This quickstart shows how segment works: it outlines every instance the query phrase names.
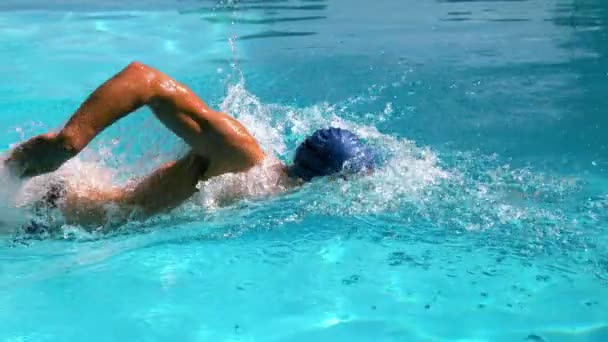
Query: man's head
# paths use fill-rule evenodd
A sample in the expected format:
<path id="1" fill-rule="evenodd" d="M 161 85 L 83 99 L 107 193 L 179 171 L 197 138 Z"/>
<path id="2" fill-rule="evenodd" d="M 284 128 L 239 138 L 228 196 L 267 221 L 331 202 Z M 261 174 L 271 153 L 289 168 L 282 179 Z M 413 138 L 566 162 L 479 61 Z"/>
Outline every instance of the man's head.
<path id="1" fill-rule="evenodd" d="M 308 181 L 315 177 L 324 176 L 343 171 L 350 172 L 357 172 L 374 169 L 374 155 L 370 147 L 360 140 L 357 135 L 345 129 L 331 127 L 331 128 L 317 130 L 302 143 L 297 148 L 292 166 L 288 167 L 290 176 L 299 178 Z"/>

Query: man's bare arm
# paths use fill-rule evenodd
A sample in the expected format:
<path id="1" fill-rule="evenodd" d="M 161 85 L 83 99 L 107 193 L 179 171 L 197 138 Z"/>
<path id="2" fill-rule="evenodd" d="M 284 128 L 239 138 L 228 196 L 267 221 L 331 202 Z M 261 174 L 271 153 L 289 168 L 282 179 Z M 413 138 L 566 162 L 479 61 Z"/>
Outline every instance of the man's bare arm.
<path id="1" fill-rule="evenodd" d="M 148 216 L 179 205 L 196 191 L 197 182 L 223 173 L 242 171 L 251 167 L 265 157 L 256 141 L 238 121 L 222 113 L 213 111 L 189 89 L 161 72 L 140 63 L 134 62 L 96 89 L 83 103 L 60 132 L 44 134 L 33 138 L 15 148 L 5 162 L 16 176 L 31 177 L 55 170 L 86 147 L 92 139 L 110 125 L 144 105 L 148 105 L 162 123 L 192 147 L 192 151 L 184 158 L 164 165 L 132 187 L 123 189 L 104 189 L 87 193 L 76 191 L 66 194 L 66 200 L 62 209 L 69 221 L 79 224 L 101 224 L 105 223 L 107 204 L 118 204 L 119 212 L 127 214 L 136 210 Z"/>
<path id="2" fill-rule="evenodd" d="M 99 133 L 116 121 L 145 104 L 152 95 L 151 79 L 146 74 L 138 72 L 138 64 L 132 63 L 120 72 L 100 86 L 85 100 L 60 132 L 44 134 L 31 139 L 14 149 L 6 162 L 15 174 L 22 177 L 31 177 L 56 170 L 66 161 L 77 154 Z"/>
<path id="3" fill-rule="evenodd" d="M 193 153 L 189 153 L 179 160 L 166 163 L 152 173 L 133 185 L 122 188 L 108 188 L 86 191 L 79 189 L 69 189 L 60 206 L 67 223 L 97 227 L 108 222 L 123 222 L 129 218 L 144 219 L 157 213 L 175 208 L 189 198 L 197 191 L 196 186 L 200 180 L 205 180 L 200 176 L 205 172 L 207 165 L 205 159 Z"/>
<path id="4" fill-rule="evenodd" d="M 138 62 L 133 62 L 94 91 L 78 109 L 59 133 L 51 133 L 35 137 L 16 148 L 9 157 L 6 162 L 16 175 L 23 177 L 30 177 L 55 170 L 68 160 L 77 154 L 98 134 L 113 123 L 142 106 L 147 105 L 152 109 L 161 122 L 190 145 L 195 153 L 208 159 L 209 163 L 208 176 L 245 170 L 261 160 L 264 155 L 256 141 L 238 121 L 224 114 L 212 110 L 188 88 L 159 71 Z"/>

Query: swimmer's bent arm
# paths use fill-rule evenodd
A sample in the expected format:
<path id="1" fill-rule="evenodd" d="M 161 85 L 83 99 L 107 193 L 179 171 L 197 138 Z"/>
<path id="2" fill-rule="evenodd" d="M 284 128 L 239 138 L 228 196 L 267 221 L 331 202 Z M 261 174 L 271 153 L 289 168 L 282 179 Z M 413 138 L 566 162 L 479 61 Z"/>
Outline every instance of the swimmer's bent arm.
<path id="1" fill-rule="evenodd" d="M 162 123 L 192 147 L 193 153 L 205 159 L 209 167 L 206 172 L 207 177 L 229 172 L 238 172 L 249 168 L 263 158 L 263 153 L 255 140 L 239 122 L 229 116 L 211 109 L 188 88 L 157 70 L 138 62 L 133 62 L 94 91 L 77 110 L 60 132 L 44 134 L 30 139 L 13 150 L 6 163 L 15 174 L 21 177 L 31 177 L 56 170 L 65 162 L 80 152 L 94 137 L 112 124 L 140 107 L 148 105 Z"/>
<path id="2" fill-rule="evenodd" d="M 67 223 L 97 227 L 108 222 L 114 222 L 121 223 L 130 218 L 135 219 L 144 219 L 150 216 L 163 211 L 173 209 L 192 196 L 196 191 L 196 185 L 201 179 L 200 175 L 206 169 L 206 161 L 194 153 L 190 153 L 176 161 L 168 162 L 143 179 L 131 185 L 121 188 L 68 191 L 60 205 L 61 210 Z"/>

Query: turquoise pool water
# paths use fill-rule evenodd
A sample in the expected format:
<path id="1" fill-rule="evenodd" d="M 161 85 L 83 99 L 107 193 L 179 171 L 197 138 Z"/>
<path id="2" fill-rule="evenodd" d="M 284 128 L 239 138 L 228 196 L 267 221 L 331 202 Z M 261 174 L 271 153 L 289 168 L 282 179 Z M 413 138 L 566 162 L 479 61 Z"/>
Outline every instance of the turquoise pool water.
<path id="1" fill-rule="evenodd" d="M 59 127 L 90 91 L 133 59 L 151 64 L 190 86 L 209 103 L 243 120 L 269 151 L 288 161 L 298 140 L 316 128 L 331 124 L 349 127 L 384 149 L 389 159 L 374 175 L 350 181 L 322 180 L 279 197 L 248 199 L 224 208 L 215 208 L 213 193 L 198 196 L 178 210 L 146 222 L 134 222 L 113 233 L 87 233 L 78 227 L 64 226 L 53 236 L 25 236 L 17 230 L 29 213 L 14 206 L 25 193 L 4 177 L 0 184 L 0 341 L 608 341 L 608 114 L 608 4 L 602 0 L 442 1 L 279 0 L 221 1 L 102 1 L 84 6 L 71 1 L 4 0 L 0 6 L 0 152 L 34 134 Z M 74 177 L 115 184 L 143 174 L 184 148 L 143 110 L 102 134 L 84 154 L 65 168 Z M 34 192 L 42 186 L 34 181 L 23 186 Z"/>

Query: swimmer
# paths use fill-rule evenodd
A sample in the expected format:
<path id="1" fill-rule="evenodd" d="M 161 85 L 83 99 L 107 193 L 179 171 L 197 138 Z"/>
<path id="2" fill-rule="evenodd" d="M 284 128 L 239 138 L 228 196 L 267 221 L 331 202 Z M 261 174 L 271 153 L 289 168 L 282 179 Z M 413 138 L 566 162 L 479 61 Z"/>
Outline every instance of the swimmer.
<path id="1" fill-rule="evenodd" d="M 177 207 L 197 192 L 197 183 L 225 174 L 245 172 L 253 167 L 262 163 L 266 155 L 256 140 L 241 123 L 231 116 L 211 109 L 187 87 L 158 70 L 138 62 L 133 62 L 100 86 L 85 100 L 60 131 L 35 136 L 12 150 L 4 163 L 14 176 L 25 179 L 52 172 L 79 153 L 102 131 L 119 120 L 143 106 L 148 106 L 161 123 L 184 141 L 191 150 L 180 159 L 165 164 L 133 186 L 107 189 L 90 193 L 82 192 L 72 194 L 59 184 L 51 186 L 45 200 L 50 207 L 57 207 L 58 200 L 66 198 L 60 209 L 73 224 L 88 225 L 103 225 L 107 219 L 107 207 L 119 208 L 125 217 L 133 217 L 132 213 L 137 212 L 140 218 L 146 218 Z M 343 172 L 356 172 L 372 169 L 374 160 L 372 150 L 352 132 L 338 128 L 319 129 L 298 146 L 292 165 L 278 165 L 285 183 L 294 186 L 318 177 Z"/>

